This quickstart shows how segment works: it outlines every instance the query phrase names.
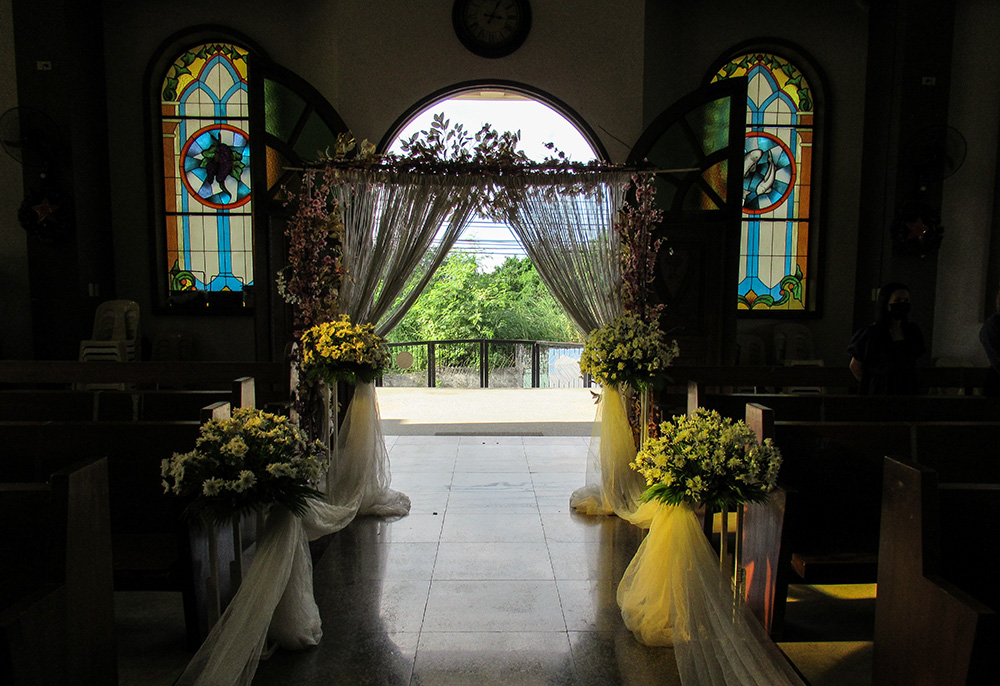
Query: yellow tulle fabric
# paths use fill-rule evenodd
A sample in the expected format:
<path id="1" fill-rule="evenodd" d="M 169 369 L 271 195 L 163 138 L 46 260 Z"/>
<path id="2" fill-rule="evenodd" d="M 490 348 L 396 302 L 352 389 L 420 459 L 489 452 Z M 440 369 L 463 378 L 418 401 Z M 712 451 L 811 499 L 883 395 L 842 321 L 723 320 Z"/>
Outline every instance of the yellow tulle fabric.
<path id="1" fill-rule="evenodd" d="M 648 533 L 625 572 L 618 588 L 617 597 L 624 623 L 641 643 L 653 646 L 673 646 L 682 683 L 686 686 L 800 686 L 802 682 L 747 608 L 735 600 L 728 577 L 720 571 L 718 558 L 703 532 L 691 507 L 687 505 L 674 506 L 652 501 L 653 512 Z"/>
<path id="2" fill-rule="evenodd" d="M 639 473 L 629 467 L 636 454 L 636 448 L 626 413 L 625 399 L 616 387 L 605 386 L 597 410 L 588 458 L 586 485 L 573 493 L 570 499 L 571 507 L 578 513 L 589 515 L 605 515 L 614 514 L 629 520 L 640 506 L 639 499 L 645 489 L 645 481 Z"/>

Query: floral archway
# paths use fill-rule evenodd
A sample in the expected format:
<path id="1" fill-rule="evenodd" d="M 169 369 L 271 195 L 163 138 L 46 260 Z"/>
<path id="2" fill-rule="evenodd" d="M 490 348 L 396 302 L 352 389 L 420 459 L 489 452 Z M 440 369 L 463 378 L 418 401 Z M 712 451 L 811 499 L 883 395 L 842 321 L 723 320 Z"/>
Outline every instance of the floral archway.
<path id="1" fill-rule="evenodd" d="M 295 336 L 305 345 L 314 329 L 340 321 L 364 328 L 365 335 L 386 334 L 412 305 L 476 210 L 506 222 L 523 245 L 541 277 L 582 332 L 591 336 L 588 362 L 604 382 L 601 412 L 591 449 L 588 484 L 572 496 L 579 511 L 618 515 L 637 522 L 645 480 L 628 466 L 636 459 L 636 445 L 621 392 L 623 386 L 649 387 L 676 353 L 657 327 L 658 309 L 649 294 L 659 245 L 650 232 L 658 222 L 650 174 L 597 162 L 577 164 L 560 155 L 536 164 L 517 152 L 517 134 L 493 132 L 488 125 L 473 136 L 441 119 L 406 144 L 406 157 L 376 156 L 372 147 L 343 136 L 329 157 L 302 171 L 301 188 L 290 198 L 295 212 L 288 226 L 289 266 L 279 277 L 279 290 L 294 308 Z M 307 373 L 298 374 L 296 411 L 300 425 L 310 436 L 329 444 L 334 455 L 322 487 L 324 499 L 312 500 L 301 518 L 278 512 L 260 540 L 258 555 L 239 592 L 177 683 L 250 683 L 267 640 L 297 650 L 319 642 L 322 632 L 314 598 L 307 541 L 337 531 L 361 514 L 400 516 L 409 513 L 409 498 L 389 488 L 389 463 L 372 384 L 359 379 L 341 428 L 336 419 L 337 397 L 326 395 L 333 385 Z M 705 621 L 720 606 L 691 603 L 670 611 L 673 636 L 700 649 L 677 652 L 701 675 L 716 632 L 744 646 L 744 635 Z M 690 587 L 716 600 L 725 595 L 714 587 L 713 563 L 703 555 L 690 558 L 709 581 Z M 705 539 L 677 538 L 677 553 L 704 551 Z M 647 403 L 637 420 L 643 435 L 649 419 Z M 336 377 L 339 354 L 332 352 L 328 380 Z M 624 210 L 627 188 L 634 186 L 636 203 Z M 706 626 L 714 633 L 707 641 L 692 635 Z M 295 368 L 303 373 L 303 346 L 296 355 Z M 677 620 L 676 609 L 691 610 Z"/>

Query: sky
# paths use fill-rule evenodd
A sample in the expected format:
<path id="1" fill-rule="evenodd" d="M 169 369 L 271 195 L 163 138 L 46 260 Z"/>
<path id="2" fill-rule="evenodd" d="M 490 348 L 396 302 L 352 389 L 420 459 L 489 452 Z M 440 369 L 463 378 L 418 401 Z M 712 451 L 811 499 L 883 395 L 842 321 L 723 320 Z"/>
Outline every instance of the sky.
<path id="1" fill-rule="evenodd" d="M 586 162 L 597 158 L 596 153 L 580 132 L 560 113 L 539 101 L 524 99 L 473 99 L 451 96 L 430 105 L 407 124 L 389 147 L 389 152 L 401 152 L 400 141 L 429 128 L 435 114 L 444 113 L 451 124 L 462 123 L 467 132 L 474 134 L 487 122 L 497 132 L 520 131 L 521 150 L 532 160 L 541 161 L 553 153 L 543 145 L 549 141 L 575 162 Z M 495 224 L 483 218 L 473 222 L 456 245 L 456 249 L 473 251 L 481 256 L 480 264 L 484 270 L 491 271 L 509 255 L 524 256 L 523 252 L 506 226 Z"/>

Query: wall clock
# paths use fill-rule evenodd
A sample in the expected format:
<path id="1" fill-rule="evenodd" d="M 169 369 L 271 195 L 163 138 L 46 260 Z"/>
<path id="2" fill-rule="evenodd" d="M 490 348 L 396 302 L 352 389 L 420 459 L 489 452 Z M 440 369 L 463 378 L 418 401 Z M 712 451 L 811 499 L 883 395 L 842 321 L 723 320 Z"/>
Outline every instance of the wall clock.
<path id="1" fill-rule="evenodd" d="M 471 52 L 484 57 L 496 58 L 505 56 L 513 52 L 523 44 L 530 30 L 531 22 L 531 8 L 528 0 L 455 0 L 452 16 L 454 28 L 459 39 Z"/>

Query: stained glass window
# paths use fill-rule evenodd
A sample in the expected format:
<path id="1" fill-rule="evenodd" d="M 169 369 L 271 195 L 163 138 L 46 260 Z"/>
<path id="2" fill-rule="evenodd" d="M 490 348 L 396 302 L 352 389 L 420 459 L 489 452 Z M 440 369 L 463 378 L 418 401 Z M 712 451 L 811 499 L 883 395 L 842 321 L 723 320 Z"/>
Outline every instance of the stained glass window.
<path id="1" fill-rule="evenodd" d="M 748 79 L 747 126 L 743 175 L 743 213 L 738 298 L 738 309 L 760 311 L 803 311 L 807 309 L 807 289 L 814 287 L 809 278 L 810 199 L 812 174 L 814 107 L 810 86 L 798 68 L 780 56 L 766 53 L 742 54 L 728 62 L 714 75 L 713 80 L 744 76 Z"/>
<path id="2" fill-rule="evenodd" d="M 168 69 L 161 89 L 161 114 L 164 167 L 166 229 L 165 252 L 169 291 L 239 291 L 253 283 L 253 234 L 249 139 L 248 51 L 233 44 L 211 43 L 194 47 L 180 55 Z"/>

